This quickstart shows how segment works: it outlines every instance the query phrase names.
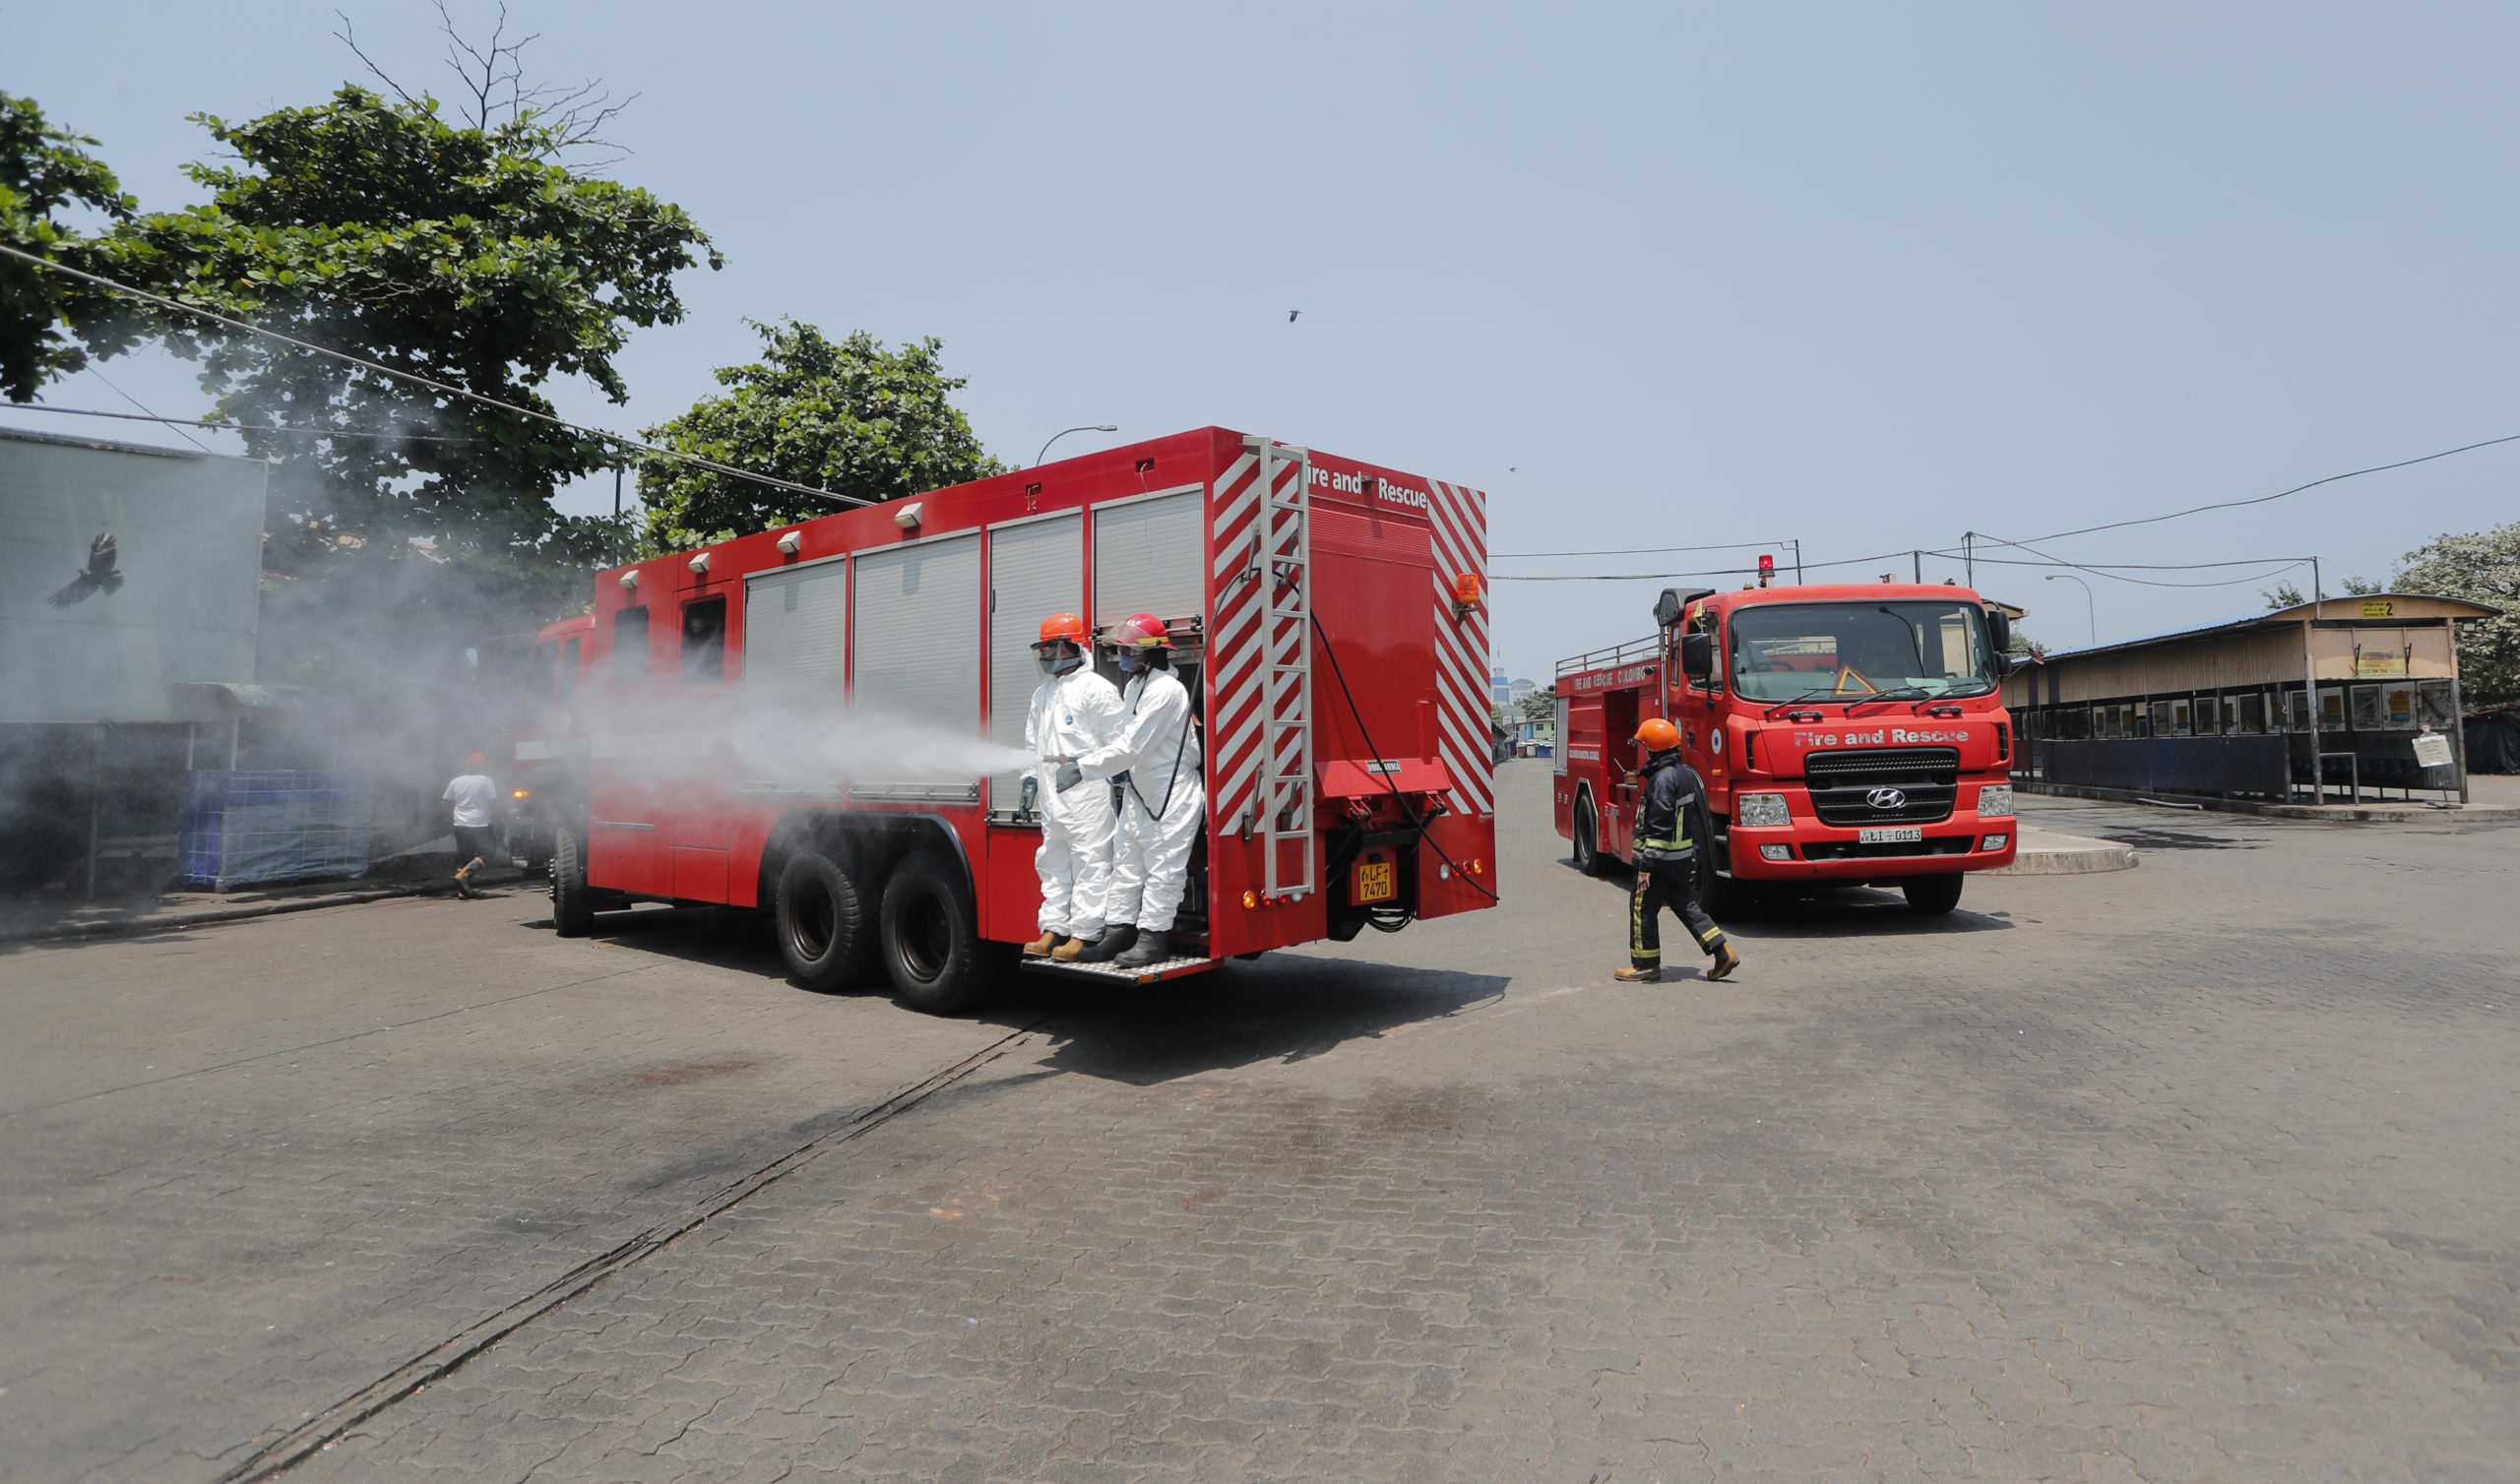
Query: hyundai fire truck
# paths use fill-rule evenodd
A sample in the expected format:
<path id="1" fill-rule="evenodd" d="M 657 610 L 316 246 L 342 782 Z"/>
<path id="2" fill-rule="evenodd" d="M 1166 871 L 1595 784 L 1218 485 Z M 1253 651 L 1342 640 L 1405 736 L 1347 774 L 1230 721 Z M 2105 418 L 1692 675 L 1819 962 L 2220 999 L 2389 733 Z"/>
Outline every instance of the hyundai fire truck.
<path id="1" fill-rule="evenodd" d="M 1027 962 L 1040 970 L 1161 980 L 1275 949 L 1480 908 L 1495 902 L 1494 823 L 1487 734 L 1484 495 L 1475 490 L 1221 428 L 1206 428 L 840 514 L 603 572 L 584 630 L 551 630 L 553 692 L 575 675 L 575 691 L 518 742 L 555 825 L 551 897 L 560 933 L 588 933 L 596 912 L 646 900 L 765 910 L 796 981 L 823 990 L 883 975 L 912 1007 L 944 1014 L 971 1004 L 1037 934 L 1039 817 L 1020 757 L 954 771 L 973 739 L 1018 749 L 1040 672 L 1032 647 L 1047 614 L 1087 614 L 1106 674 L 1117 675 L 1102 638 L 1135 612 L 1165 618 L 1201 731 L 1209 811 L 1172 941 L 1185 955 L 1139 969 Z"/>
<path id="2" fill-rule="evenodd" d="M 1591 873 L 1626 856 L 1638 807 L 1641 753 L 1631 740 L 1641 720 L 1662 715 L 1681 732 L 1683 756 L 1704 780 L 1714 837 L 1697 851 L 1702 898 L 1719 911 L 1760 885 L 1897 885 L 1919 911 L 1949 912 L 1959 901 L 1965 873 L 2010 864 L 2018 847 L 2010 773 L 2012 730 L 1998 691 L 2010 639 L 2008 612 L 1956 586 L 1883 584 L 1664 591 L 1655 609 L 1656 634 L 1632 644 L 1572 657 L 1557 665 L 1553 817 L 1579 867 Z"/>

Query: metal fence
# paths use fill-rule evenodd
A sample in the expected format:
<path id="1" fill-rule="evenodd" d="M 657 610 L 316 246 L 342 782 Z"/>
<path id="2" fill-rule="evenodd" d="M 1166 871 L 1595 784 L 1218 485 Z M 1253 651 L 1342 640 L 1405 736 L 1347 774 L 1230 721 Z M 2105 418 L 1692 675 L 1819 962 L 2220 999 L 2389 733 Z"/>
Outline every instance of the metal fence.
<path id="1" fill-rule="evenodd" d="M 2285 737 L 2280 734 L 2090 740 L 2048 739 L 2039 745 L 2042 780 L 2054 784 L 2160 792 L 2284 796 L 2290 786 L 2292 771 Z"/>

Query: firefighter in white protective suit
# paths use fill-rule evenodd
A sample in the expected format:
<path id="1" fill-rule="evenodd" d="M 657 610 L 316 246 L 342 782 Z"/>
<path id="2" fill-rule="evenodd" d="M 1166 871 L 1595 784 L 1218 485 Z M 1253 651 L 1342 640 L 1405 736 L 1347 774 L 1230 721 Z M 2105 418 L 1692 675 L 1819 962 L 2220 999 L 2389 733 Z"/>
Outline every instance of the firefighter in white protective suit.
<path id="1" fill-rule="evenodd" d="M 1189 860 L 1204 818 L 1203 760 L 1187 689 L 1171 671 L 1169 634 L 1163 619 L 1142 612 L 1123 621 L 1112 634 L 1123 670 L 1131 674 L 1122 695 L 1124 715 L 1116 738 L 1078 759 L 1085 777 L 1096 780 L 1125 773 L 1118 839 L 1106 912 L 1109 926 L 1102 937 L 1073 956 L 1082 962 L 1110 961 L 1121 967 L 1144 966 L 1170 958 L 1169 934 L 1185 891 Z"/>
<path id="2" fill-rule="evenodd" d="M 1041 761 L 1034 768 L 1035 801 L 1041 820 L 1042 841 L 1035 856 L 1043 898 L 1037 921 L 1042 935 L 1025 947 L 1026 956 L 1075 958 L 1075 951 L 1104 934 L 1106 894 L 1112 865 L 1116 820 L 1110 787 L 1101 782 L 1086 785 L 1077 759 L 1107 746 L 1125 718 L 1118 691 L 1088 662 L 1089 631 L 1080 615 L 1060 612 L 1042 621 L 1034 649 L 1045 678 L 1034 694 L 1026 725 L 1025 747 Z"/>

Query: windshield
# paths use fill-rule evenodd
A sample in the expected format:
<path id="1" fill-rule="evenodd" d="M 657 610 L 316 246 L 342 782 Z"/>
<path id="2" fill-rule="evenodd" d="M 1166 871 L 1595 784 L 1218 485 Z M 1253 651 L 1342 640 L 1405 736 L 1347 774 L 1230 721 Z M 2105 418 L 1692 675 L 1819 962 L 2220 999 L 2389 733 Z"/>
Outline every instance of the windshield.
<path id="1" fill-rule="evenodd" d="M 1982 610 L 1972 601 L 1909 601 L 1748 604 L 1730 614 L 1730 666 L 1735 693 L 1745 700 L 1775 702 L 1807 699 L 1836 703 L 1856 703 L 1868 694 L 1896 692 L 1904 698 L 1984 695 L 1996 686 Z"/>

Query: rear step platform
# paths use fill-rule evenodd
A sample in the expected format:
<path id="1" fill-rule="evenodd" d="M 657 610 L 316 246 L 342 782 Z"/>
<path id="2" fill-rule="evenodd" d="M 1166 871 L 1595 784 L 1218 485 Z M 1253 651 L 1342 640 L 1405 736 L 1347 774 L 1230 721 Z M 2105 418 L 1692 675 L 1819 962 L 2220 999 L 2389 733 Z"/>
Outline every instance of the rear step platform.
<path id="1" fill-rule="evenodd" d="M 1021 966 L 1027 970 L 1071 978 L 1088 978 L 1116 983 L 1149 984 L 1212 969 L 1224 960 L 1193 956 L 1178 956 L 1144 965 L 1122 967 L 1110 962 L 1063 962 L 1043 958 L 1026 958 Z"/>

